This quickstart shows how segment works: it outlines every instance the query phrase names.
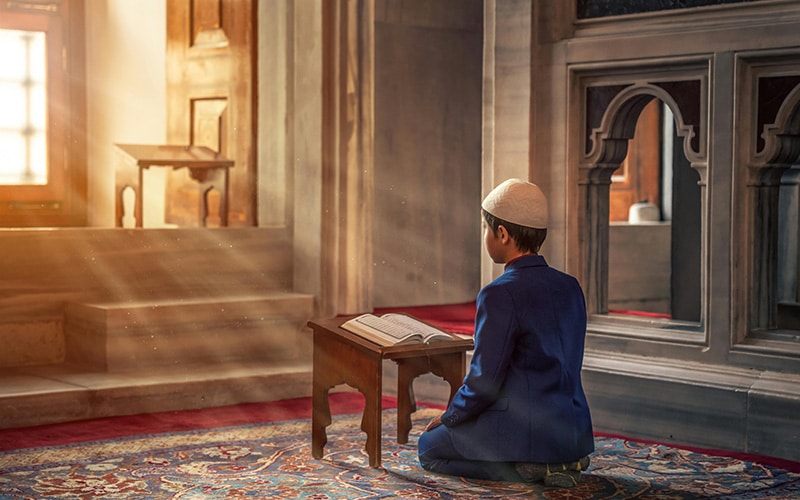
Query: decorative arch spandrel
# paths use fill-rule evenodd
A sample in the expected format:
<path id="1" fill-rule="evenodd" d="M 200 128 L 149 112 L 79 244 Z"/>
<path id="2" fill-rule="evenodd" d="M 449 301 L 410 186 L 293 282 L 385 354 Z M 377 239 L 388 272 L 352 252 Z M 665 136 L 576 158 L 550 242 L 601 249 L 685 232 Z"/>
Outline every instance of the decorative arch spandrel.
<path id="1" fill-rule="evenodd" d="M 771 77 L 759 78 L 758 85 L 758 126 L 762 131 L 757 140 L 758 148 L 752 163 L 755 168 L 771 168 L 768 166 L 785 166 L 797 163 L 800 156 L 800 75 L 785 77 Z M 781 89 L 786 92 L 770 93 L 765 93 L 764 88 L 771 88 L 776 81 L 780 81 L 785 87 Z M 761 107 L 771 107 L 775 102 L 779 102 L 779 106 L 774 114 L 762 111 Z"/>
<path id="2" fill-rule="evenodd" d="M 585 139 L 585 149 L 587 153 L 581 162 L 583 167 L 592 168 L 596 165 L 608 165 L 619 164 L 626 158 L 628 141 L 633 138 L 638 118 L 645 106 L 655 98 L 664 102 L 672 111 L 678 136 L 684 138 L 684 153 L 695 168 L 704 168 L 707 164 L 706 118 L 707 100 L 703 98 L 706 92 L 705 78 L 697 78 L 691 80 L 636 83 L 626 86 L 615 85 L 611 86 L 587 87 L 586 92 L 586 113 L 587 133 Z M 613 97 L 604 102 L 598 100 L 608 98 L 609 90 L 618 90 Z M 593 126 L 598 114 L 600 119 L 596 126 Z M 706 177 L 702 172 L 701 179 Z"/>

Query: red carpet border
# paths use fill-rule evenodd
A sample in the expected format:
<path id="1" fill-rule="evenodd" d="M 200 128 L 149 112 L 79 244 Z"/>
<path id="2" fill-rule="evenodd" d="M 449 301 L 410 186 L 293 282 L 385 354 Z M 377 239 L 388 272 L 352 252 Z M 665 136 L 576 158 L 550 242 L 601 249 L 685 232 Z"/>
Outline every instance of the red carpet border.
<path id="1" fill-rule="evenodd" d="M 248 424 L 293 420 L 311 418 L 312 407 L 310 398 L 299 398 L 268 402 L 248 403 L 223 407 L 131 415 L 45 425 L 35 427 L 0 430 L 0 451 L 34 447 L 51 446 L 97 440 L 149 434 L 199 430 Z M 359 392 L 347 391 L 329 393 L 329 404 L 332 415 L 363 413 L 364 399 Z M 383 396 L 382 409 L 396 408 L 396 398 Z"/>

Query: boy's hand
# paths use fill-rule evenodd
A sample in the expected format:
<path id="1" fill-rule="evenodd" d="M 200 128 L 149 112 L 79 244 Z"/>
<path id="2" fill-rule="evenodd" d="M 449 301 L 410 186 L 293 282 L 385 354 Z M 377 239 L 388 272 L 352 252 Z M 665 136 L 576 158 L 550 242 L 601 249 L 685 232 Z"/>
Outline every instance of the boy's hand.
<path id="1" fill-rule="evenodd" d="M 440 425 L 441 425 L 441 415 L 432 419 L 427 425 L 424 430 L 428 431 Z"/>

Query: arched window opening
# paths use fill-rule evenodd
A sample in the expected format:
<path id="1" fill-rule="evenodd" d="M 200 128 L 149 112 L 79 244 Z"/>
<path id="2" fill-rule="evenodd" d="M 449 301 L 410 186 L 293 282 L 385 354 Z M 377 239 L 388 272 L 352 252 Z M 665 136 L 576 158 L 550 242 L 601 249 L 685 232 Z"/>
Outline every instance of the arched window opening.
<path id="1" fill-rule="evenodd" d="M 629 141 L 626 158 L 612 176 L 609 194 L 609 242 L 608 313 L 699 322 L 701 305 L 700 287 L 701 279 L 701 216 L 699 175 L 691 166 L 684 153 L 683 138 L 677 135 L 673 115 L 669 107 L 658 99 L 653 99 L 642 111 L 637 121 L 634 137 Z"/>
<path id="2" fill-rule="evenodd" d="M 800 75 L 762 75 L 756 78 L 754 91 L 759 112 L 746 184 L 751 231 L 748 236 L 751 264 L 749 295 L 749 336 L 756 338 L 800 342 L 800 285 L 800 122 Z"/>
<path id="3" fill-rule="evenodd" d="M 582 137 L 576 172 L 577 214 L 576 241 L 580 251 L 574 262 L 586 294 L 591 331 L 616 337 L 666 339 L 698 345 L 705 342 L 707 227 L 706 189 L 708 170 L 707 147 L 707 60 L 669 68 L 659 68 L 625 75 L 608 70 L 608 74 L 576 72 L 582 96 L 575 106 L 580 106 L 581 128 L 574 131 Z"/>

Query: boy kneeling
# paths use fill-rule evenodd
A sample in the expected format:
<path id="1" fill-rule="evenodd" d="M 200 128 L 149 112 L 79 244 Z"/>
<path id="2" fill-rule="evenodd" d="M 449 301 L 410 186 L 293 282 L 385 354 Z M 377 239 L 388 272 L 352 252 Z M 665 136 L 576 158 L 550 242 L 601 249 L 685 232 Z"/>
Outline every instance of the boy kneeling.
<path id="1" fill-rule="evenodd" d="M 589 454 L 594 451 L 591 417 L 581 381 L 586 325 L 586 312 L 583 291 L 575 278 L 548 266 L 538 253 L 547 233 L 547 200 L 537 185 L 517 179 L 509 179 L 495 188 L 482 203 L 485 248 L 494 262 L 506 264 L 504 273 L 481 290 L 477 297 L 474 352 L 467 376 L 444 413 L 430 422 L 419 440 L 419 461 L 426 470 L 471 478 L 513 481 L 543 481 L 546 486 L 571 487 L 577 484 L 589 464 Z"/>

